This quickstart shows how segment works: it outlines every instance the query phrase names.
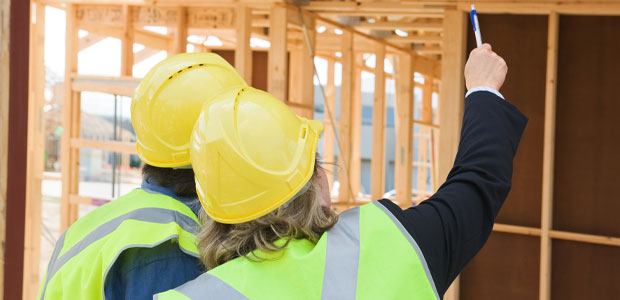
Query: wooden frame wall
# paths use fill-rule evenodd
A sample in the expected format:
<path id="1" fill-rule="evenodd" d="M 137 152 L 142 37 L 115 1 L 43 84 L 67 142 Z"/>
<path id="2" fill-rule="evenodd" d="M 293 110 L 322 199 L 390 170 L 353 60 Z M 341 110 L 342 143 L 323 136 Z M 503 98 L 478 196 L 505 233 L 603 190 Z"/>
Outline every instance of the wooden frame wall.
<path id="1" fill-rule="evenodd" d="M 338 61 L 345 62 L 350 58 L 352 66 L 344 72 L 350 76 L 344 76 L 342 105 L 348 105 L 346 98 L 350 96 L 353 114 L 346 115 L 350 110 L 343 109 L 343 120 L 350 120 L 348 126 L 346 121 L 338 124 L 340 142 L 335 144 L 351 145 L 351 149 L 342 152 L 351 153 L 354 159 L 359 157 L 359 138 L 361 122 L 361 106 L 358 80 L 360 71 L 370 69 L 361 63 L 361 54 L 353 48 L 353 39 L 361 39 L 375 44 L 380 56 L 388 53 L 399 52 L 411 62 L 410 74 L 396 80 L 413 88 L 413 71 L 423 72 L 430 78 L 437 77 L 438 70 L 431 60 L 421 57 L 397 46 L 360 32 L 353 28 L 339 24 L 307 11 L 289 5 L 275 4 L 270 8 L 271 22 L 270 38 L 272 45 L 269 51 L 270 62 L 268 74 L 268 85 L 270 92 L 281 97 L 299 113 L 308 117 L 312 116 L 313 104 L 306 101 L 314 98 L 312 57 L 316 46 L 314 26 L 318 22 L 343 30 L 343 39 L 351 38 L 351 48 L 343 47 L 342 56 Z M 86 147 L 132 154 L 133 143 L 84 140 L 79 134 L 80 91 L 96 91 L 130 96 L 136 83 L 131 77 L 135 56 L 132 50 L 133 42 L 141 42 L 149 46 L 161 47 L 169 44 L 172 53 L 185 50 L 183 43 L 187 38 L 182 36 L 188 34 L 188 15 L 192 13 L 185 7 L 176 7 L 178 18 L 171 22 L 173 26 L 173 39 L 162 44 L 158 41 L 166 38 L 134 27 L 146 21 L 136 18 L 140 6 L 121 5 L 122 17 L 121 34 L 116 35 L 122 40 L 121 65 L 122 75 L 119 79 L 77 75 L 77 53 L 81 42 L 77 38 L 77 27 L 105 36 L 116 33 L 95 26 L 92 24 L 112 22 L 104 16 L 96 20 L 85 19 L 83 12 L 77 19 L 77 10 L 94 10 L 97 6 L 68 3 L 67 7 L 67 27 L 66 56 L 67 66 L 65 75 L 67 103 L 64 107 L 63 126 L 69 134 L 63 136 L 62 149 L 63 181 L 61 228 L 65 228 L 77 218 L 77 205 L 93 202 L 77 194 L 79 148 Z M 242 5 L 236 9 L 241 16 L 237 25 L 241 52 L 236 50 L 236 64 L 244 73 L 245 78 L 251 78 L 251 58 L 248 53 L 251 28 L 249 20 L 253 14 L 251 6 Z M 340 177 L 346 180 L 341 186 L 340 204 L 351 205 L 356 203 L 359 184 L 357 180 L 359 172 L 359 159 L 349 160 L 345 155 L 343 172 Z M 291 47 L 288 36 L 294 32 L 291 28 L 300 28 L 310 33 L 306 43 Z M 410 204 L 410 187 L 403 188 L 409 176 L 396 176 L 401 196 L 397 196 L 403 205 Z M 373 177 L 374 186 L 382 186 L 385 179 L 385 166 L 374 163 L 378 176 Z M 399 116 L 407 119 L 406 124 L 417 124 L 439 128 L 430 121 L 413 120 L 411 116 Z M 397 102 L 412 102 L 412 93 L 399 93 Z M 404 174 L 411 172 L 411 162 L 398 168 L 397 173 Z M 373 72 L 383 78 L 396 76 L 374 67 Z M 384 135 L 385 125 L 375 127 L 374 134 L 380 139 Z M 413 133 L 409 130 L 400 130 L 400 142 Z M 376 189 L 374 197 L 380 197 L 383 189 Z M 333 78 L 327 84 L 327 90 L 333 89 Z M 330 136 L 326 140 L 334 146 L 335 137 Z M 407 146 L 406 157 L 411 156 L 411 146 Z M 374 118 L 386 118 L 384 113 L 376 114 Z M 349 176 L 357 179 L 350 183 L 345 182 Z M 335 59 L 328 57 L 332 62 L 331 73 Z M 377 93 L 378 96 L 384 97 L 384 93 Z M 385 123 L 378 119 L 377 124 Z M 385 90 L 384 86 L 377 89 Z"/>
<path id="2" fill-rule="evenodd" d="M 558 24 L 561 14 L 584 15 L 620 15 L 620 9 L 614 4 L 568 4 L 564 5 L 546 4 L 529 5 L 486 3 L 475 4 L 481 15 L 480 19 L 484 22 L 484 13 L 541 14 L 548 15 L 547 33 L 546 84 L 544 99 L 544 132 L 542 168 L 542 191 L 540 195 L 541 214 L 540 219 L 540 227 L 527 226 L 501 223 L 496 223 L 493 230 L 495 238 L 502 239 L 515 235 L 516 239 L 531 237 L 539 239 L 540 248 L 534 248 L 539 254 L 539 289 L 537 294 L 540 299 L 551 299 L 553 296 L 551 288 L 552 284 L 552 256 L 556 251 L 552 251 L 552 243 L 565 245 L 564 241 L 584 244 L 620 247 L 620 237 L 591 234 L 554 229 L 553 220 L 554 171 L 556 134 L 556 114 L 558 33 Z M 443 24 L 450 23 L 458 28 L 451 31 L 444 29 L 444 53 L 442 61 L 443 68 L 440 117 L 442 122 L 442 129 L 440 143 L 440 176 L 445 178 L 445 172 L 449 170 L 453 154 L 441 154 L 454 149 L 456 140 L 446 137 L 449 133 L 458 134 L 457 130 L 446 123 L 446 118 L 460 120 L 462 112 L 446 104 L 451 92 L 456 97 L 462 98 L 462 79 L 449 71 L 459 70 L 458 75 L 462 74 L 464 47 L 448 47 L 450 41 L 460 43 L 468 33 L 463 29 L 466 23 L 448 21 L 453 13 L 446 11 Z M 461 19 L 469 8 L 463 4 L 458 6 L 456 18 Z M 453 293 L 446 293 L 446 299 L 458 299 L 459 291 Z M 455 32 L 461 37 L 448 37 Z M 484 249 L 480 255 L 489 255 Z M 460 63 L 449 67 L 455 61 Z M 460 49 L 461 51 L 451 51 L 451 49 Z M 484 284 L 493 284 L 488 281 Z"/>

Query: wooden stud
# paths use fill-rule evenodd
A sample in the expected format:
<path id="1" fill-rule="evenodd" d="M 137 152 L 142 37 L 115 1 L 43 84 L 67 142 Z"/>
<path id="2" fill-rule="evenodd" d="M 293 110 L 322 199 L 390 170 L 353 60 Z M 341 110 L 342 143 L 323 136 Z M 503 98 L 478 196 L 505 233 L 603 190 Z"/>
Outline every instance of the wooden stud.
<path id="1" fill-rule="evenodd" d="M 0 19 L 0 42 L 3 46 L 0 49 L 0 217 L 0 241 L 1 245 L 5 245 L 6 235 L 6 221 L 5 219 L 7 203 L 8 161 L 8 144 L 9 106 L 10 98 L 9 94 L 10 78 L 10 60 L 9 47 L 5 46 L 9 44 L 10 34 L 10 1 L 8 0 L 0 0 L 0 14 L 4 17 Z M 0 291 L 4 291 L 4 260 L 0 267 Z M 5 259 L 5 247 L 0 247 L 0 256 Z"/>
<path id="2" fill-rule="evenodd" d="M 43 59 L 45 24 L 45 6 L 41 2 L 31 3 L 34 19 L 31 23 L 30 34 L 29 96 L 28 141 L 28 154 L 26 210 L 25 229 L 23 299 L 35 299 L 40 279 L 39 275 L 41 228 L 42 216 L 41 207 L 42 203 L 41 180 L 44 169 L 44 127 L 42 115 L 44 106 L 45 74 Z"/>
<path id="3" fill-rule="evenodd" d="M 81 93 L 73 91 L 70 98 L 71 114 L 70 116 L 71 120 L 71 124 L 69 128 L 70 139 L 76 138 L 80 136 L 81 122 Z M 70 148 L 70 161 L 69 176 L 70 184 L 69 191 L 70 195 L 78 194 L 79 190 L 79 178 L 80 170 L 79 166 L 80 160 L 80 149 L 76 148 Z M 79 216 L 79 206 L 74 204 L 69 204 L 69 224 L 71 224 L 77 220 Z"/>
<path id="4" fill-rule="evenodd" d="M 354 82 L 354 87 L 353 96 L 351 104 L 351 129 L 350 133 L 351 137 L 351 155 L 349 169 L 349 180 L 352 198 L 355 201 L 358 197 L 360 193 L 361 183 L 361 130 L 362 122 L 361 118 L 362 110 L 362 103 L 361 99 L 362 95 L 361 88 L 361 72 L 358 68 L 354 68 L 354 72 L 353 76 Z M 354 52 L 355 64 L 363 64 L 363 57 L 362 53 Z"/>
<path id="5" fill-rule="evenodd" d="M 385 108 L 385 74 L 384 70 L 385 48 L 384 44 L 377 44 L 375 53 L 374 92 L 374 97 L 372 115 L 372 147 L 371 170 L 371 191 L 372 199 L 381 199 L 385 191 L 385 117 L 386 113 Z M 406 74 L 397 74 L 402 75 L 406 76 Z"/>
<path id="6" fill-rule="evenodd" d="M 134 38 L 134 34 L 132 18 L 132 7 L 128 5 L 123 5 L 123 36 L 121 40 L 122 47 L 121 58 L 121 76 L 131 76 L 133 73 L 134 55 L 133 50 Z"/>
<path id="7" fill-rule="evenodd" d="M 237 34 L 235 53 L 235 67 L 248 84 L 252 84 L 252 51 L 250 43 L 250 39 L 252 30 L 252 9 L 244 5 L 240 5 L 237 10 L 237 18 L 236 23 L 237 29 L 236 36 Z"/>
<path id="8" fill-rule="evenodd" d="M 71 194 L 72 180 L 72 161 L 70 143 L 72 123 L 73 107 L 73 99 L 74 93 L 71 86 L 71 78 L 73 73 L 77 72 L 77 45 L 78 39 L 76 23 L 76 5 L 69 3 L 66 7 L 66 23 L 65 66 L 65 97 L 62 112 L 62 125 L 64 129 L 61 140 L 61 158 L 62 178 L 61 211 L 60 230 L 63 231 L 67 229 L 71 222 L 72 206 L 69 202 L 69 195 Z"/>
<path id="9" fill-rule="evenodd" d="M 432 124 L 432 105 L 433 83 L 433 78 L 429 76 L 425 76 L 425 80 L 424 84 L 422 97 L 421 116 L 422 121 L 427 123 Z M 429 150 L 431 143 L 432 128 L 425 126 L 420 126 L 419 136 L 418 137 L 418 160 L 427 163 L 431 157 Z M 426 189 L 426 185 L 427 179 L 432 171 L 432 159 L 430 166 L 424 166 L 418 167 L 418 176 L 417 181 L 418 190 L 421 200 L 423 200 L 432 193 Z M 431 174 L 431 186 L 433 186 L 433 179 Z"/>
<path id="10" fill-rule="evenodd" d="M 335 90 L 335 62 L 331 59 L 327 59 L 327 81 L 325 87 L 325 102 L 324 125 L 325 126 L 324 133 L 324 146 L 322 159 L 329 164 L 334 162 L 334 150 L 335 132 L 337 124 L 334 124 L 335 118 Z M 327 176 L 330 187 L 330 191 L 332 186 L 334 177 L 332 172 L 327 172 Z M 334 171 L 331 167 L 329 171 Z"/>
<path id="11" fill-rule="evenodd" d="M 457 151 L 463 111 L 464 83 L 463 73 L 465 61 L 466 43 L 466 24 L 467 19 L 464 12 L 456 10 L 446 10 L 444 18 L 444 23 L 443 34 L 444 40 L 443 45 L 441 90 L 440 105 L 441 109 L 440 113 L 441 131 L 439 138 L 439 168 L 438 172 L 440 178 L 446 178 L 452 166 Z M 446 294 L 445 299 L 450 300 L 457 300 L 459 295 L 458 282 L 457 278 Z"/>
<path id="12" fill-rule="evenodd" d="M 301 56 L 301 103 L 312 108 L 311 110 L 307 110 L 302 115 L 307 118 L 313 118 L 314 110 L 314 56 L 316 41 L 315 21 L 311 16 L 300 14 L 300 18 L 303 18 L 302 23 L 306 28 L 307 38 L 308 40 L 303 44 Z"/>
<path id="13" fill-rule="evenodd" d="M 274 96 L 282 101 L 286 101 L 288 97 L 287 90 L 288 55 L 287 50 L 287 8 L 279 5 L 275 5 L 271 8 L 270 21 L 270 30 L 269 35 L 271 44 L 268 55 L 269 64 L 268 73 L 268 91 Z"/>
<path id="14" fill-rule="evenodd" d="M 4 246 L 6 239 L 6 220 L 5 220 L 7 201 L 8 163 L 8 134 L 9 104 L 10 98 L 9 94 L 10 78 L 10 68 L 9 47 L 3 46 L 0 49 L 0 217 L 0 243 Z M 9 45 L 10 21 L 10 17 L 0 18 L 0 43 L 3 45 Z M 0 14 L 5 17 L 10 15 L 10 0 L 0 0 Z M 4 259 L 0 266 L 0 291 L 4 292 Z M 5 247 L 0 247 L 0 256 L 5 259 Z"/>
<path id="15" fill-rule="evenodd" d="M 178 17 L 176 21 L 175 28 L 174 40 L 172 50 L 172 54 L 186 53 L 188 31 L 187 18 L 187 9 L 184 7 L 178 7 Z"/>
<path id="16" fill-rule="evenodd" d="M 545 108 L 544 131 L 543 164 L 542 199 L 541 214 L 541 233 L 539 299 L 551 299 L 551 242 L 550 231 L 552 228 L 553 206 L 553 198 L 555 139 L 556 103 L 556 92 L 558 36 L 559 17 L 557 13 L 551 13 L 548 18 L 547 61 L 546 74 Z"/>
<path id="17" fill-rule="evenodd" d="M 338 179 L 340 184 L 338 202 L 348 202 L 352 200 L 350 169 L 351 163 L 351 148 L 352 104 L 354 96 L 354 72 L 353 33 L 345 31 L 342 36 L 342 79 L 341 88 L 340 107 L 339 134 L 338 138 L 340 147 L 339 152 L 339 158 Z"/>
<path id="18" fill-rule="evenodd" d="M 398 63 L 394 65 L 397 67 L 395 82 L 397 88 L 396 107 L 396 118 L 395 131 L 396 129 L 395 178 L 396 203 L 403 207 L 411 206 L 412 185 L 413 135 L 412 127 L 413 109 L 413 56 L 409 54 L 400 54 L 398 57 Z"/>
<path id="19" fill-rule="evenodd" d="M 292 103 L 301 104 L 302 102 L 301 84 L 302 70 L 302 49 L 296 48 L 289 50 L 289 60 L 288 83 L 288 99 L 286 99 L 287 102 Z"/>

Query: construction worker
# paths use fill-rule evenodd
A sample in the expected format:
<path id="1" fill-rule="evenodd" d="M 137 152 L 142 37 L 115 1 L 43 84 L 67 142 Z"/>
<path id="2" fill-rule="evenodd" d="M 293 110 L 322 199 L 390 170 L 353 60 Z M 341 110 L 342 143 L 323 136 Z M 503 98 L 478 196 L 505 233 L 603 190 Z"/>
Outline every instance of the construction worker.
<path id="1" fill-rule="evenodd" d="M 404 210 L 385 199 L 348 210 L 338 216 L 329 208 L 329 194 L 325 173 L 316 160 L 316 149 L 322 129 L 321 123 L 296 116 L 286 105 L 266 93 L 250 88 L 241 88 L 224 93 L 205 105 L 194 130 L 190 154 L 197 181 L 197 191 L 207 217 L 198 238 L 201 258 L 210 271 L 175 289 L 156 295 L 157 299 L 435 299 L 442 297 L 449 285 L 485 242 L 491 232 L 494 220 L 511 187 L 512 161 L 527 119 L 499 93 L 507 72 L 506 63 L 486 44 L 471 53 L 465 69 L 467 92 L 460 144 L 454 165 L 446 181 L 434 196 L 418 205 Z"/>
<path id="2" fill-rule="evenodd" d="M 132 101 L 131 118 L 137 137 L 137 152 L 144 163 L 142 187 L 98 208 L 75 222 L 61 237 L 57 243 L 40 290 L 39 299 L 151 299 L 153 294 L 172 288 L 194 278 L 203 272 L 204 268 L 199 261 L 195 235 L 199 225 L 198 215 L 200 208 L 196 195 L 193 172 L 190 165 L 189 144 L 192 129 L 203 104 L 216 94 L 227 90 L 246 86 L 245 82 L 227 62 L 216 54 L 203 53 L 174 55 L 157 64 L 146 76 L 138 86 Z"/>

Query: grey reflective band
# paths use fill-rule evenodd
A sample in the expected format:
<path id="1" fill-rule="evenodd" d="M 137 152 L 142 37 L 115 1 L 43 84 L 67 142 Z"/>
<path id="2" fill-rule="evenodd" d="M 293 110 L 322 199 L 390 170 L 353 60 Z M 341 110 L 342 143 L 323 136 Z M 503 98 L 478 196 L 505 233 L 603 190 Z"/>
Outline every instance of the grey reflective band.
<path id="1" fill-rule="evenodd" d="M 54 263 L 57 261 L 58 257 L 59 254 L 64 245 L 64 240 L 65 234 L 63 233 L 60 237 L 58 241 L 56 242 L 56 246 L 49 261 L 46 273 L 44 285 L 41 291 L 41 294 L 40 299 L 44 299 L 44 297 L 47 285 L 52 275 L 51 271 L 54 267 Z"/>
<path id="2" fill-rule="evenodd" d="M 406 229 L 405 229 L 401 223 L 387 208 L 377 201 L 374 201 L 373 204 L 383 210 L 386 215 L 390 217 L 393 222 L 398 228 L 401 232 L 406 238 L 415 250 L 419 260 L 421 262 L 426 275 L 427 279 L 430 283 L 434 292 L 436 298 L 441 299 L 438 294 L 436 287 L 429 268 L 425 258 L 421 250 L 416 242 Z"/>
<path id="3" fill-rule="evenodd" d="M 108 235 L 118 228 L 124 221 L 132 220 L 164 224 L 173 222 L 177 224 L 186 231 L 195 235 L 200 224 L 185 214 L 172 210 L 160 208 L 140 208 L 132 211 L 124 215 L 119 216 L 97 227 L 69 249 L 62 256 L 58 257 L 59 252 L 64 246 L 64 234 L 59 241 L 53 254 L 48 267 L 46 279 L 41 295 L 40 299 L 44 299 L 45 291 L 48 283 L 59 270 L 71 259 L 92 244 Z M 192 255 L 197 257 L 197 253 Z"/>
<path id="4" fill-rule="evenodd" d="M 189 298 L 194 300 L 203 299 L 215 299 L 238 300 L 248 300 L 248 298 L 220 279 L 208 273 L 204 273 L 196 279 L 185 284 L 175 289 L 178 292 L 183 294 Z"/>
<path id="5" fill-rule="evenodd" d="M 327 242 L 325 266 L 321 299 L 336 299 L 340 300 L 355 299 L 356 295 L 358 272 L 360 249 L 360 227 L 359 223 L 360 209 L 357 207 L 342 213 L 334 227 L 327 231 Z"/>

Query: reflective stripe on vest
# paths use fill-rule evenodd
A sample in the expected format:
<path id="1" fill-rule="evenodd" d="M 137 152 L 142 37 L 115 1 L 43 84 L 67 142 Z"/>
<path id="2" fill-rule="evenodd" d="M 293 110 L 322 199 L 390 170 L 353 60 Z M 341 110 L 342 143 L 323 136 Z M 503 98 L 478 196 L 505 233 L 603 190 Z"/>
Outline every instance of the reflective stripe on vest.
<path id="1" fill-rule="evenodd" d="M 130 210 L 126 213 L 112 218 L 91 230 L 79 240 L 72 244 L 66 245 L 66 235 L 69 231 L 62 235 L 57 243 L 49 263 L 39 299 L 45 299 L 48 286 L 59 272 L 88 272 L 87 266 L 77 266 L 85 270 L 74 270 L 75 266 L 68 270 L 62 269 L 65 265 L 83 254 L 86 249 L 90 250 L 87 256 L 80 259 L 92 259 L 93 264 L 104 264 L 101 269 L 93 268 L 91 272 L 98 272 L 102 271 L 106 274 L 116 259 L 124 250 L 139 247 L 152 247 L 172 239 L 184 239 L 179 241 L 180 249 L 189 255 L 197 257 L 194 236 L 198 230 L 199 224 L 192 212 L 192 218 L 186 214 L 191 211 L 178 201 L 160 194 L 154 196 L 144 191 L 139 191 L 128 195 L 129 200 L 120 198 L 115 201 L 120 201 L 112 211 L 122 211 L 126 206 L 123 201 L 129 203 L 137 197 L 160 197 L 152 200 L 168 202 L 162 207 L 147 207 Z M 155 229 L 146 240 L 141 237 L 132 238 L 131 229 L 125 228 L 119 233 L 119 228 L 128 222 L 133 222 L 131 226 L 142 226 L 136 235 L 144 234 L 146 228 L 151 226 Z M 116 245 L 111 249 L 89 249 L 90 246 L 101 241 L 108 244 L 104 245 Z M 103 290 L 89 292 L 92 297 L 101 298 Z M 87 277 L 91 280 L 105 280 L 105 275 L 99 276 Z M 118 242 L 114 240 L 115 232 L 123 235 L 123 239 Z M 115 255 L 113 259 L 103 260 L 101 254 Z M 189 234 L 191 237 L 191 247 L 186 247 L 183 243 L 187 244 Z M 82 285 L 86 283 L 78 281 L 70 284 Z M 75 291 L 66 291 L 67 295 L 75 293 Z M 103 282 L 91 286 L 103 286 Z M 105 251 L 116 251 L 119 253 L 110 253 Z M 131 243 L 131 239 L 136 240 L 136 243 Z M 74 287 L 79 290 L 81 286 Z M 63 289 L 63 297 L 69 297 L 64 295 Z"/>
<path id="2" fill-rule="evenodd" d="M 364 295 L 358 295 L 358 281 L 360 277 L 360 247 L 365 241 L 359 239 L 364 236 L 360 234 L 360 207 L 348 210 L 341 214 L 335 226 L 326 233 L 327 239 L 324 259 L 325 263 L 320 294 L 313 298 L 346 300 L 359 298 Z M 194 300 L 207 299 L 246 299 L 255 297 L 248 295 L 244 295 L 241 291 L 237 290 L 222 278 L 218 278 L 209 272 L 186 284 L 174 290 L 158 295 L 157 299 L 166 300 L 190 299 Z M 406 239 L 411 248 L 403 250 L 410 251 L 412 247 L 423 268 L 419 276 L 407 278 L 407 274 L 390 274 L 386 280 L 402 280 L 403 276 L 407 280 L 423 280 L 419 287 L 429 284 L 432 290 L 425 294 L 424 299 L 439 299 L 436 289 L 426 262 L 417 244 L 396 218 L 380 203 L 374 201 L 373 209 L 378 209 L 387 215 Z M 290 283 L 286 282 L 287 275 L 282 273 L 282 279 L 274 278 L 273 290 Z M 369 284 L 379 289 L 383 288 L 380 283 L 368 282 L 359 282 L 360 285 Z M 260 295 L 259 298 L 270 299 L 270 295 Z M 249 278 L 242 281 L 248 284 L 253 281 Z M 399 258 L 393 258 L 385 257 L 386 260 L 395 259 L 397 264 Z M 231 267 L 236 271 L 240 271 L 240 266 Z M 297 294 L 297 298 L 305 298 Z M 213 270 L 226 266 L 225 264 Z"/>

